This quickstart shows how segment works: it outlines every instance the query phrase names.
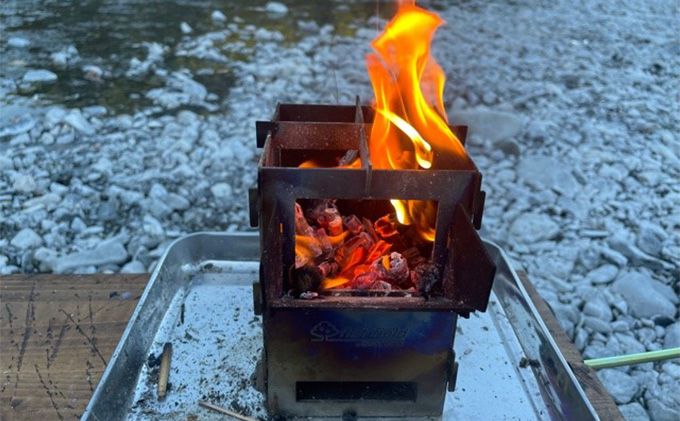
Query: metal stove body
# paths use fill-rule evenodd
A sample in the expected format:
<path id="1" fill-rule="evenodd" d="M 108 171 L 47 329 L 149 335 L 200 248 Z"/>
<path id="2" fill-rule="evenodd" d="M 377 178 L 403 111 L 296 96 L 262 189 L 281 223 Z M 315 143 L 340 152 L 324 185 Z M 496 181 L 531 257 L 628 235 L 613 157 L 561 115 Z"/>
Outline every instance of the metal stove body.
<path id="1" fill-rule="evenodd" d="M 264 344 L 260 380 L 266 392 L 268 409 L 271 415 L 296 416 L 339 416 L 345 414 L 390 417 L 441 416 L 446 390 L 454 388 L 457 369 L 453 347 L 457 316 L 467 317 L 471 311 L 486 311 L 495 271 L 495 267 L 476 232 L 481 222 L 485 194 L 480 190 L 481 175 L 470 158 L 465 168 L 453 168 L 444 158 L 436 156 L 431 170 L 390 170 L 373 168 L 367 143 L 374 112 L 360 104 L 352 106 L 279 104 L 271 121 L 257 123 L 257 146 L 264 148 L 258 170 L 258 189 L 251 191 L 251 223 L 260 229 L 261 252 L 260 279 L 254 290 L 256 307 L 263 315 Z M 390 199 L 430 200 L 437 201 L 436 233 L 431 258 L 440 273 L 438 293 L 428 297 L 415 294 L 398 296 L 360 296 L 334 294 L 315 300 L 296 299 L 288 296 L 290 270 L 295 258 L 295 201 L 300 199 L 339 199 L 370 201 L 386 201 Z M 299 163 L 313 155 L 357 151 L 361 161 L 361 169 L 319 168 L 298 168 Z M 461 141 L 465 139 L 466 127 L 451 127 Z"/>

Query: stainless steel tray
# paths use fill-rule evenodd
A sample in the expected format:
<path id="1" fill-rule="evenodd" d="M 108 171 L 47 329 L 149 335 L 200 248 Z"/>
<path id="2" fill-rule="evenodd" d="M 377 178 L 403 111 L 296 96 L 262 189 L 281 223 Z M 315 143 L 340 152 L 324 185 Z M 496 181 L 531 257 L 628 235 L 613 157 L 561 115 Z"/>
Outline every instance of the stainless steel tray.
<path id="1" fill-rule="evenodd" d="M 206 400 L 256 418 L 266 419 L 262 396 L 252 385 L 250 379 L 262 346 L 260 318 L 253 315 L 252 284 L 258 278 L 259 238 L 254 234 L 196 233 L 179 239 L 172 244 L 159 262 L 82 418 L 89 421 L 130 419 L 199 420 L 224 419 L 224 416 L 198 406 L 198 400 Z M 549 333 L 504 253 L 497 245 L 484 241 L 497 266 L 497 273 L 487 313 L 473 313 L 469 319 L 460 319 L 454 345 L 460 366 L 456 390 L 447 394 L 443 419 L 541 419 L 598 419 L 596 413 Z M 169 393 L 160 400 L 156 394 L 157 369 L 153 361 L 167 341 L 173 344 Z"/>

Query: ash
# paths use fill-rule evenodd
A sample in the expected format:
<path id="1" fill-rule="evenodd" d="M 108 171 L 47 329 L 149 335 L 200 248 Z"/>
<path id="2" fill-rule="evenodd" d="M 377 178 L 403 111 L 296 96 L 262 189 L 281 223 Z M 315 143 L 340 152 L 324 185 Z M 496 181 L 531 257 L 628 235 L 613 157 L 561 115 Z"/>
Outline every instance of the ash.
<path id="1" fill-rule="evenodd" d="M 262 347 L 261 319 L 254 316 L 250 303 L 251 289 L 246 287 L 233 287 L 211 280 L 209 275 L 198 274 L 191 288 L 185 293 L 179 293 L 174 299 L 153 342 L 151 353 L 142 369 L 128 420 L 159 419 L 189 419 L 222 420 L 224 415 L 196 407 L 197 401 L 203 400 L 258 419 L 266 419 L 263 395 L 255 389 L 255 382 L 251 379 Z M 169 389 L 165 398 L 157 398 L 157 387 L 161 353 L 165 342 L 173 343 L 173 354 L 170 366 Z"/>
<path id="2" fill-rule="evenodd" d="M 312 9 L 292 5 L 275 13 L 236 6 L 219 14 L 209 10 L 183 15 L 169 35 L 147 36 L 123 54 L 93 56 L 99 46 L 76 40 L 57 45 L 32 25 L 21 26 L 21 19 L 8 21 L 0 50 L 0 253 L 0 273 L 35 272 L 141 272 L 151 270 L 170 240 L 197 230 L 239 230 L 247 228 L 246 189 L 255 184 L 254 120 L 267 119 L 276 102 L 353 103 L 355 94 L 372 98 L 363 58 L 375 33 L 374 3 L 361 13 L 346 4 L 328 4 L 338 18 L 336 25 L 318 24 Z M 436 34 L 434 53 L 448 75 L 446 99 L 451 121 L 470 125 L 469 149 L 484 176 L 487 199 L 483 234 L 503 246 L 519 267 L 526 271 L 586 359 L 680 346 L 678 283 L 680 275 L 680 156 L 678 91 L 679 47 L 677 34 L 678 6 L 670 0 L 636 2 L 596 0 L 578 3 L 562 0 L 541 4 L 521 0 L 513 2 L 469 2 L 454 6 L 432 4 L 449 23 Z M 678 360 L 599 371 L 602 380 L 628 419 L 680 419 L 680 367 Z M 73 102 L 93 91 L 108 94 L 87 103 Z"/>

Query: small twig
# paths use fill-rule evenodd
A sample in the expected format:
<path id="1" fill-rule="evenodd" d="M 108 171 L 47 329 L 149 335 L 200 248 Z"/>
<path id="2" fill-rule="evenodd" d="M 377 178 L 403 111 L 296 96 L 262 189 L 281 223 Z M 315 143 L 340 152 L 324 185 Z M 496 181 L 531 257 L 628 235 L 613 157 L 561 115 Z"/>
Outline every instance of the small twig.
<path id="1" fill-rule="evenodd" d="M 230 416 L 236 419 L 244 421 L 258 421 L 257 419 L 242 415 L 227 409 L 202 400 L 198 402 L 199 405 L 204 407 Z"/>
<path id="2" fill-rule="evenodd" d="M 170 363 L 172 355 L 172 344 L 168 342 L 164 346 L 160 364 L 158 386 L 158 397 L 161 398 L 165 397 L 167 390 L 168 378 L 169 380 Z"/>

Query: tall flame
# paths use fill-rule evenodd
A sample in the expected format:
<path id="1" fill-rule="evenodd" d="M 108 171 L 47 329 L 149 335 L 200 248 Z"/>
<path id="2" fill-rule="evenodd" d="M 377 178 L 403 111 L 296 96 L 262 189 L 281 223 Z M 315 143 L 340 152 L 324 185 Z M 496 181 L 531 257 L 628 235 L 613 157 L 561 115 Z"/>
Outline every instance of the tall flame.
<path id="1" fill-rule="evenodd" d="M 369 140 L 372 161 L 375 168 L 392 169 L 429 169 L 433 167 L 435 153 L 453 162 L 465 161 L 466 153 L 460 141 L 449 128 L 443 104 L 443 94 L 445 75 L 442 69 L 430 54 L 432 38 L 436 30 L 444 21 L 437 15 L 415 6 L 414 1 L 402 1 L 397 14 L 387 25 L 385 30 L 370 44 L 376 53 L 367 55 L 367 67 L 375 95 L 375 116 Z M 423 238 L 433 242 L 437 206 L 430 201 L 391 200 L 400 223 L 408 225 L 415 223 Z"/>
<path id="2" fill-rule="evenodd" d="M 435 153 L 445 158 L 450 162 L 464 162 L 466 155 L 463 145 L 449 128 L 443 105 L 443 94 L 445 74 L 430 53 L 432 39 L 436 30 L 444 21 L 437 15 L 416 6 L 414 1 L 402 1 L 397 14 L 387 25 L 385 29 L 371 44 L 375 52 L 366 56 L 367 67 L 375 95 L 375 116 L 369 140 L 372 161 L 375 168 L 390 169 L 429 169 L 433 166 Z M 437 206 L 433 202 L 395 199 L 391 201 L 400 223 L 408 225 L 415 223 L 423 238 L 433 242 Z"/>

